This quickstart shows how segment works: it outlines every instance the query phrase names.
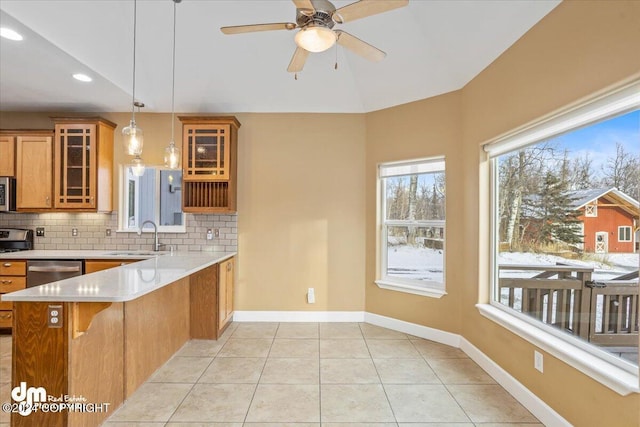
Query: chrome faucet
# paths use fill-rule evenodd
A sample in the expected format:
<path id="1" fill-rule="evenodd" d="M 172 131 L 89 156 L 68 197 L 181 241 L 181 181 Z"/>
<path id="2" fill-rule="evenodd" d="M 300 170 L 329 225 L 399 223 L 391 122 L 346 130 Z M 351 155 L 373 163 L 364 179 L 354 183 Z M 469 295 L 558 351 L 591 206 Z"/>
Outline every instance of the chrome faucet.
<path id="1" fill-rule="evenodd" d="M 140 237 L 142 233 L 142 230 L 146 224 L 151 224 L 154 228 L 154 240 L 153 251 L 159 251 L 161 246 L 165 246 L 164 244 L 160 244 L 158 240 L 158 231 L 157 226 L 154 222 L 150 220 L 145 220 L 140 227 L 137 232 L 137 233 Z"/>

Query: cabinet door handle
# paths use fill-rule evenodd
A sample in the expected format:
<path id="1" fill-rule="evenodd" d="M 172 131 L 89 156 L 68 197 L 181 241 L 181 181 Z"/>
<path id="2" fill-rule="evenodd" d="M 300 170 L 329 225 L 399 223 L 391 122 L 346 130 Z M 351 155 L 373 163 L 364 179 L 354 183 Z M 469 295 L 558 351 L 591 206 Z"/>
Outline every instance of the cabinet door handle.
<path id="1" fill-rule="evenodd" d="M 5 280 L 1 280 L 0 282 L 3 284 L 11 284 L 12 282 L 12 280 L 11 280 L 3 279 Z"/>
<path id="2" fill-rule="evenodd" d="M 10 319 L 12 316 L 11 312 L 6 314 L 0 315 L 0 319 Z"/>
<path id="3" fill-rule="evenodd" d="M 3 266 L 6 267 L 11 267 L 12 265 L 13 264 L 6 262 L 8 263 L 4 263 Z"/>

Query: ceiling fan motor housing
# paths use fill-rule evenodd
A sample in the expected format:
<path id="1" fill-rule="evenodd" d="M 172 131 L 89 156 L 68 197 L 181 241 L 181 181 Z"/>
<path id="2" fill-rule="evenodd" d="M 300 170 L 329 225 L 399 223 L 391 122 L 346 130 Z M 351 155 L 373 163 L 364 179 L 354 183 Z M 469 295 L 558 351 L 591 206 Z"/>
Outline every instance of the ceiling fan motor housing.
<path id="1" fill-rule="evenodd" d="M 299 28 L 303 28 L 309 26 L 320 26 L 332 29 L 335 23 L 332 17 L 335 11 L 335 7 L 330 2 L 322 0 L 313 0 L 314 9 L 310 15 L 310 10 L 306 9 L 297 9 L 296 14 L 296 22 Z"/>

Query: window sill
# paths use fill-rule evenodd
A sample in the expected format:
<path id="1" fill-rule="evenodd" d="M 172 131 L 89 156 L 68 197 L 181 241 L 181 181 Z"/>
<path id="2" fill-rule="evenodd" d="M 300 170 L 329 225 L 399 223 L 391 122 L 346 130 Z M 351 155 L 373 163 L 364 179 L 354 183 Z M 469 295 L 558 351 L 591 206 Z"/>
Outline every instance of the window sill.
<path id="1" fill-rule="evenodd" d="M 388 280 L 376 280 L 375 283 L 379 288 L 390 290 L 414 294 L 429 297 L 436 298 L 440 298 L 448 294 L 442 289 L 429 288 L 418 286 L 401 283 L 386 281 Z"/>
<path id="2" fill-rule="evenodd" d="M 605 361 L 589 352 L 578 347 L 537 327 L 517 318 L 498 308 L 488 304 L 477 304 L 476 307 L 483 316 L 495 322 L 586 375 L 624 396 L 633 393 L 640 393 L 640 386 L 638 373 L 632 373 Z"/>

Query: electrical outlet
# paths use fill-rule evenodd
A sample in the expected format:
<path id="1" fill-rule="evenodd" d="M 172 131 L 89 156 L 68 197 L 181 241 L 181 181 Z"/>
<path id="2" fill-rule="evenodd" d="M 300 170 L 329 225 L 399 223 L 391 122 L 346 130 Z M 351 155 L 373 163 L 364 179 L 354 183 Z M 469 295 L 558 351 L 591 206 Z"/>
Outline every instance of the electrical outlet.
<path id="1" fill-rule="evenodd" d="M 207 229 L 206 238 L 208 240 L 212 240 L 213 238 L 213 233 L 212 229 Z"/>
<path id="2" fill-rule="evenodd" d="M 315 302 L 315 293 L 314 288 L 308 288 L 307 299 L 308 303 L 310 304 L 314 304 Z"/>
<path id="3" fill-rule="evenodd" d="M 538 352 L 539 351 L 534 350 L 534 368 L 540 372 L 542 373 L 543 371 L 543 357 L 542 353 Z"/>
<path id="4" fill-rule="evenodd" d="M 78 229 L 76 228 L 72 228 L 72 229 L 71 233 L 73 237 L 77 237 L 78 235 Z"/>
<path id="5" fill-rule="evenodd" d="M 45 228 L 43 227 L 36 227 L 36 237 L 45 237 Z"/>
<path id="6" fill-rule="evenodd" d="M 111 229 L 106 229 L 105 233 L 106 235 L 106 237 L 111 237 L 112 233 Z"/>
<path id="7" fill-rule="evenodd" d="M 48 305 L 48 328 L 62 328 L 63 325 L 62 322 L 63 305 Z"/>

